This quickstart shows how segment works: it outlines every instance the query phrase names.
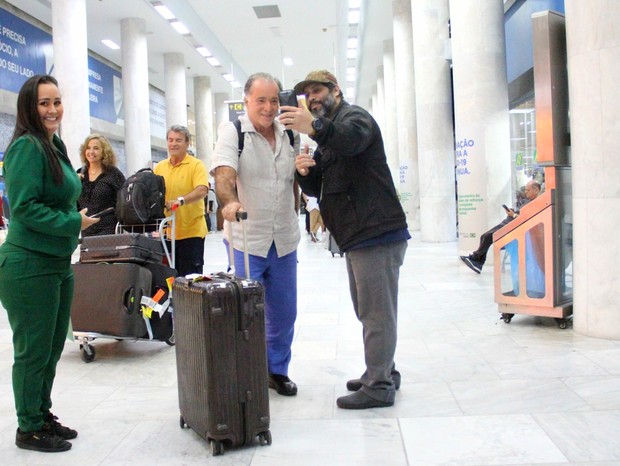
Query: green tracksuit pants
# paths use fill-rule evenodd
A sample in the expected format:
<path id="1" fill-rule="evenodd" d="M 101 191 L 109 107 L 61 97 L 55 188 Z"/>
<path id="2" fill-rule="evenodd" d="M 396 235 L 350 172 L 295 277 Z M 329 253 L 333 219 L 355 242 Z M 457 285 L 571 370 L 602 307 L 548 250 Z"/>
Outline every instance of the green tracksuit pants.
<path id="1" fill-rule="evenodd" d="M 30 251 L 5 243 L 0 249 L 0 300 L 8 315 L 8 319 L 13 333 L 14 361 L 12 373 L 12 381 L 19 428 L 25 432 L 40 430 L 43 425 L 44 417 L 52 407 L 51 394 L 57 365 L 63 349 L 70 319 L 70 312 L 74 283 L 70 257 L 60 258 Z"/>

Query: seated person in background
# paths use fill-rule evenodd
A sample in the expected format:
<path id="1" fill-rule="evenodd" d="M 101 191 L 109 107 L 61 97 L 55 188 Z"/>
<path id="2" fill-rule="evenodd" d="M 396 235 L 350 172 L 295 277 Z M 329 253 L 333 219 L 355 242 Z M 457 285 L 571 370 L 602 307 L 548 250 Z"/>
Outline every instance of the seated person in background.
<path id="1" fill-rule="evenodd" d="M 87 215 L 91 216 L 105 209 L 116 206 L 117 194 L 125 181 L 125 177 L 117 167 L 116 155 L 107 139 L 99 134 L 88 135 L 80 148 L 80 158 L 83 165 L 78 171 L 82 184 L 82 191 L 77 203 L 79 211 L 87 207 Z M 82 231 L 82 236 L 89 236 L 114 234 L 117 221 L 114 211 L 110 212 L 101 216 L 99 222 L 94 224 Z"/>
<path id="2" fill-rule="evenodd" d="M 493 242 L 493 234 L 518 216 L 518 210 L 508 209 L 506 218 L 500 223 L 481 235 L 478 249 L 467 256 L 460 256 L 460 258 L 470 269 L 479 274 L 486 261 L 487 253 Z M 537 197 L 541 192 L 541 187 L 538 182 L 531 180 L 525 185 L 525 195 L 526 199 L 520 206 L 524 205 Z"/>

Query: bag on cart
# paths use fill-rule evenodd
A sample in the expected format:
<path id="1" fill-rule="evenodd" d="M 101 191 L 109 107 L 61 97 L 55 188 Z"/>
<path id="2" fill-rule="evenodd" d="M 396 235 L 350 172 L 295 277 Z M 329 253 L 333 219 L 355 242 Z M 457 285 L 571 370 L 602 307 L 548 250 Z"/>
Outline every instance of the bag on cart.
<path id="1" fill-rule="evenodd" d="M 164 218 L 165 198 L 165 183 L 163 177 L 155 174 L 151 169 L 145 168 L 126 179 L 118 193 L 117 198 L 116 214 L 119 221 L 122 225 L 144 225 L 153 224 L 159 219 Z"/>
<path id="2" fill-rule="evenodd" d="M 211 444 L 212 454 L 217 455 L 224 453 L 224 446 L 252 445 L 257 439 L 261 445 L 271 444 L 268 384 L 268 373 L 266 351 L 264 301 L 264 288 L 260 282 L 249 279 L 239 279 L 230 274 L 220 273 L 195 282 L 185 277 L 176 278 L 173 287 L 176 353 L 179 400 L 182 427 L 188 426 Z"/>
<path id="3" fill-rule="evenodd" d="M 155 309 L 152 313 L 148 321 L 151 331 L 144 335 L 144 338 L 153 339 L 170 342 L 174 334 L 173 323 L 173 311 L 171 301 L 169 301 L 169 295 L 168 280 L 177 276 L 177 270 L 160 263 L 147 263 L 144 267 L 148 269 L 152 274 L 151 293 L 151 299 L 158 295 L 157 304 L 164 310 L 161 314 Z"/>
<path id="4" fill-rule="evenodd" d="M 164 250 L 161 240 L 149 237 L 143 234 L 135 233 L 122 233 L 124 234 L 91 236 L 82 238 L 82 242 L 80 246 L 80 263 L 117 262 L 125 262 L 141 264 L 152 263 L 161 263 L 164 255 Z"/>
<path id="5" fill-rule="evenodd" d="M 152 274 L 148 269 L 137 264 L 127 263 L 97 263 L 95 264 L 72 264 L 75 284 L 71 312 L 72 327 L 74 332 L 85 332 L 124 338 L 142 338 L 146 333 L 146 325 L 141 312 L 141 296 L 151 296 Z"/>

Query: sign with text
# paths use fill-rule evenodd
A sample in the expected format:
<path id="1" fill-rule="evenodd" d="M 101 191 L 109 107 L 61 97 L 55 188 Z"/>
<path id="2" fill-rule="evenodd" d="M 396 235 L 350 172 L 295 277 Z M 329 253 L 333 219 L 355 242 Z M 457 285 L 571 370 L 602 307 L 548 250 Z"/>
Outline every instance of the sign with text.
<path id="1" fill-rule="evenodd" d="M 21 19 L 1 8 L 0 11 L 0 88 L 18 93 L 24 82 L 32 76 L 39 74 L 47 74 L 52 71 L 53 63 L 52 58 L 53 52 L 52 39 L 51 35 Z"/>

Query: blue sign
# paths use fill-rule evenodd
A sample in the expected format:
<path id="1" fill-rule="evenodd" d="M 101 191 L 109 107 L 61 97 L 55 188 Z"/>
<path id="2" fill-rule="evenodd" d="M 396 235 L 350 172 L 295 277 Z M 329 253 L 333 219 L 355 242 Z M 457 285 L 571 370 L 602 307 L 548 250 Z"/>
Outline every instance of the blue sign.
<path id="1" fill-rule="evenodd" d="M 2 88 L 17 93 L 25 81 L 30 77 L 37 74 L 47 74 L 51 71 L 53 64 L 52 58 L 53 54 L 52 36 L 40 29 L 0 8 L 0 82 Z"/>
<path id="2" fill-rule="evenodd" d="M 118 119 L 122 118 L 121 112 L 122 108 L 121 73 L 107 65 L 94 58 L 89 55 L 88 59 L 90 114 L 94 117 L 116 124 Z"/>

